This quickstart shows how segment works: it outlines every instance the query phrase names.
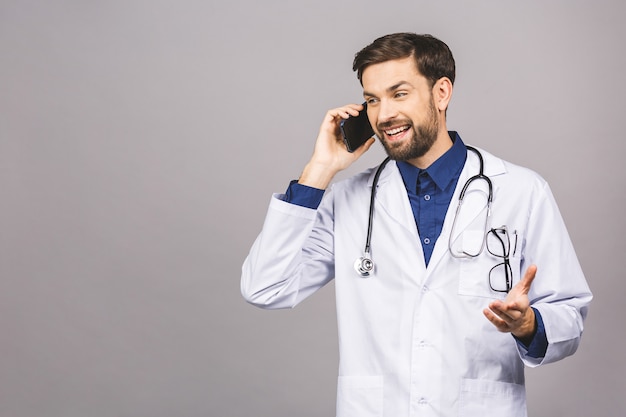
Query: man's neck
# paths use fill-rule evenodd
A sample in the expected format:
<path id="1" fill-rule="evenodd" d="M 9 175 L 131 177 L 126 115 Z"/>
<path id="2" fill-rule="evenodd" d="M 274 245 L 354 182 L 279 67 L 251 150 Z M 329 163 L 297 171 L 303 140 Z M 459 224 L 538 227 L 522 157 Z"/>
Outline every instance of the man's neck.
<path id="1" fill-rule="evenodd" d="M 427 168 L 449 150 L 453 145 L 452 139 L 451 139 L 444 122 L 442 129 L 440 129 L 436 140 L 426 154 L 420 157 L 412 159 L 407 161 L 418 168 L 423 169 Z"/>

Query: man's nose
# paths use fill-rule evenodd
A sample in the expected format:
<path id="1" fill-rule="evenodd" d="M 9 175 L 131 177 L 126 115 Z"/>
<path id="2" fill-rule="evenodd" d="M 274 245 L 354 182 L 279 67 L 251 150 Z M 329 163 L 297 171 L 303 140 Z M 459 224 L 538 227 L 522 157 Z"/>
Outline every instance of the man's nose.
<path id="1" fill-rule="evenodd" d="M 397 117 L 398 113 L 397 108 L 392 101 L 388 100 L 381 100 L 379 107 L 378 122 L 383 123 L 392 120 Z"/>

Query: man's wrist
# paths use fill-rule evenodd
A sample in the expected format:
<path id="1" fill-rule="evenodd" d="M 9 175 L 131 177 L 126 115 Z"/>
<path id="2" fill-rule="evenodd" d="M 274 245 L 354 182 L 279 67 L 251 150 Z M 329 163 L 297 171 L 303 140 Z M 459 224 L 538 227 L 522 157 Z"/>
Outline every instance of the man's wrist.
<path id="1" fill-rule="evenodd" d="M 328 186 L 338 171 L 331 169 L 327 166 L 311 160 L 305 167 L 298 181 L 299 184 L 308 186 L 314 188 L 325 190 Z"/>
<path id="2" fill-rule="evenodd" d="M 534 309 L 532 308 L 528 308 L 528 316 L 525 320 L 526 324 L 522 326 L 518 331 L 512 333 L 517 339 L 525 345 L 529 346 L 535 336 L 537 329 L 537 321 Z"/>

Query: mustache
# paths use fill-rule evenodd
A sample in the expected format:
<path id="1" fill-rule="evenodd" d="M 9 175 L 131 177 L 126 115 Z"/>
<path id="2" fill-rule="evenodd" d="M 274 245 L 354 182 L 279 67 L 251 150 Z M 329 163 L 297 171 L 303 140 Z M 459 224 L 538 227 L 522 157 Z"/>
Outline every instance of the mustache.
<path id="1" fill-rule="evenodd" d="M 402 120 L 398 119 L 396 120 L 388 121 L 377 124 L 377 127 L 380 131 L 395 127 L 407 125 L 412 126 L 413 124 L 410 119 L 406 119 Z"/>

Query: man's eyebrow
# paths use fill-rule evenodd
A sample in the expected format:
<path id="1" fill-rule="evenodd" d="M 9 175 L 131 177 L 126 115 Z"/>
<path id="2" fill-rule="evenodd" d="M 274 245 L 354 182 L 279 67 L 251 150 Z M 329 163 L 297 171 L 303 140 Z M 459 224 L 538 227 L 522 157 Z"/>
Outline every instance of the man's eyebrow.
<path id="1" fill-rule="evenodd" d="M 386 89 L 386 92 L 390 93 L 395 91 L 399 89 L 405 85 L 410 86 L 412 85 L 409 82 L 405 81 L 401 81 L 391 86 Z M 366 97 L 375 97 L 375 95 L 364 90 L 363 95 Z"/>
<path id="2" fill-rule="evenodd" d="M 388 88 L 387 87 L 387 92 L 392 92 L 397 90 L 404 85 L 410 86 L 410 83 L 406 81 L 401 81 L 396 84 Z"/>

